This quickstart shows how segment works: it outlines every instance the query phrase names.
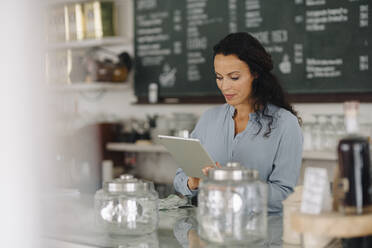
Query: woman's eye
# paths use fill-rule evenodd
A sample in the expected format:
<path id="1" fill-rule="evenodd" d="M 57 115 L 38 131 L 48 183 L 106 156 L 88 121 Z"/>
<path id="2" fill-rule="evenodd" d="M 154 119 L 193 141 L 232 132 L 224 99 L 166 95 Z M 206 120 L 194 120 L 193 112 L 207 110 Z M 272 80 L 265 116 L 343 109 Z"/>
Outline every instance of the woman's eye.
<path id="1" fill-rule="evenodd" d="M 237 79 L 238 81 L 239 77 L 232 77 L 231 79 L 236 81 Z"/>
<path id="2" fill-rule="evenodd" d="M 222 78 L 220 77 L 216 77 L 216 80 L 222 80 Z"/>

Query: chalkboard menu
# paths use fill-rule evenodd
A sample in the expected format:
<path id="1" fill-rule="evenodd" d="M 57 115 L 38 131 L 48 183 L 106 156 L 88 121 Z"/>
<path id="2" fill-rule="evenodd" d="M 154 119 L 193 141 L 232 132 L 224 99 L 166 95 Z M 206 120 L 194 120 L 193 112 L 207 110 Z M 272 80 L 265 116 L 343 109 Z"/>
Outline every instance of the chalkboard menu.
<path id="1" fill-rule="evenodd" d="M 370 43 L 372 39 L 370 0 L 288 0 L 284 1 L 270 0 L 136 0 L 134 5 L 135 21 L 135 94 L 140 98 L 145 98 L 148 93 L 148 85 L 155 82 L 159 87 L 159 96 L 165 98 L 218 96 L 219 92 L 216 85 L 213 70 L 212 49 L 215 44 L 229 33 L 245 31 L 250 33 L 260 40 L 274 60 L 274 73 L 279 79 L 289 94 L 320 94 L 327 95 L 356 93 L 372 95 L 372 73 L 370 60 L 372 51 Z"/>

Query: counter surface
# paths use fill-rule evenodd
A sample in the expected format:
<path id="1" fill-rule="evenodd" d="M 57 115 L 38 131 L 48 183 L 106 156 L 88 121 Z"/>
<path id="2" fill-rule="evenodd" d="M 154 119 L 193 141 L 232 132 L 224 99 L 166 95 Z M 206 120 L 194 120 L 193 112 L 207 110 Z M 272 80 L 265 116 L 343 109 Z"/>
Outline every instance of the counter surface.
<path id="1" fill-rule="evenodd" d="M 140 248 L 151 247 L 216 247 L 216 244 L 209 243 L 201 239 L 198 235 L 197 231 L 196 208 L 168 210 L 159 212 L 159 227 L 157 231 L 153 233 L 141 236 L 127 236 L 113 237 L 98 228 L 94 223 L 94 219 L 93 196 L 83 195 L 75 196 L 62 196 L 44 199 L 46 208 L 43 212 L 45 221 L 44 225 L 43 238 L 48 247 L 79 247 L 83 248 L 94 247 L 136 247 Z M 294 246 L 282 245 L 282 217 L 278 216 L 268 216 L 268 233 L 267 238 L 244 246 L 245 247 L 300 247 Z"/>

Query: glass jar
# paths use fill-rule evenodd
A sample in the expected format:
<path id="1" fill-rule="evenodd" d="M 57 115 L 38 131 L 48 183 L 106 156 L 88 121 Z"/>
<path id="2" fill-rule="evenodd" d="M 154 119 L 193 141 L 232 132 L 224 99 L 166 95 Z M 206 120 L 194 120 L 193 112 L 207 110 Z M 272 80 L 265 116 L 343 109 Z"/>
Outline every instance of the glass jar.
<path id="1" fill-rule="evenodd" d="M 239 244 L 265 238 L 267 234 L 267 185 L 259 180 L 257 171 L 244 168 L 237 163 L 228 163 L 226 167 L 214 169 L 210 171 L 207 179 L 201 182 L 198 198 L 197 218 L 199 223 L 199 234 L 202 238 L 212 242 L 223 244 Z"/>
<path id="2" fill-rule="evenodd" d="M 96 222 L 110 234 L 123 235 L 141 235 L 155 231 L 158 225 L 158 195 L 154 188 L 153 182 L 147 181 L 143 181 L 126 175 L 118 179 L 107 182 L 105 182 L 102 189 L 96 192 L 95 197 L 95 210 Z"/>

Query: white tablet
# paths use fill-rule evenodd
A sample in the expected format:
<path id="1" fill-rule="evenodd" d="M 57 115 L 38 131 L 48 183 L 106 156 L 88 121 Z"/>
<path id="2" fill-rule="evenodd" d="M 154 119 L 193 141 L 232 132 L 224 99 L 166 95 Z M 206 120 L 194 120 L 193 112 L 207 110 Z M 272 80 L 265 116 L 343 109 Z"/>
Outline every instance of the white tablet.
<path id="1" fill-rule="evenodd" d="M 158 135 L 159 143 L 163 145 L 169 151 L 179 167 L 183 169 L 187 176 L 196 177 L 203 177 L 202 169 L 206 166 L 210 165 L 214 165 L 215 163 L 211 158 L 207 152 L 203 147 L 198 139 L 185 138 L 170 136 Z"/>

